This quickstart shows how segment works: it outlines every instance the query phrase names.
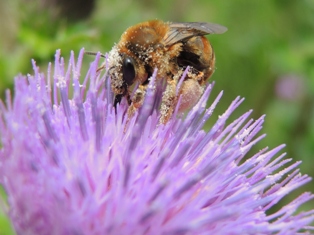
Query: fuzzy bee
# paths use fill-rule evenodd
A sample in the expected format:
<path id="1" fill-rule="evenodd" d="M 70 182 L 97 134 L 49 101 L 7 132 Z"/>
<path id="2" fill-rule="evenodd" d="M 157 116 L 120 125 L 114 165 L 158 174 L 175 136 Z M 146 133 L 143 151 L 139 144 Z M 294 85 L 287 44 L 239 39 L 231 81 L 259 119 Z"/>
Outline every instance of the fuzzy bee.
<path id="1" fill-rule="evenodd" d="M 165 78 L 167 82 L 166 90 L 164 91 L 162 99 L 160 123 L 166 123 L 171 116 L 177 104 L 178 98 L 181 96 L 179 111 L 184 111 L 194 106 L 199 99 L 203 92 L 205 83 L 213 73 L 215 68 L 215 55 L 211 44 L 204 35 L 211 34 L 220 34 L 225 32 L 227 28 L 217 24 L 201 22 L 189 22 L 185 23 L 165 22 L 158 20 L 153 20 L 137 24 L 128 28 L 122 35 L 120 40 L 112 49 L 109 53 L 109 73 L 111 77 L 111 87 L 115 95 L 115 105 L 120 102 L 122 97 L 126 97 L 130 104 L 128 114 L 130 117 L 143 103 L 148 83 L 151 76 L 156 67 L 158 70 L 157 78 Z M 188 65 L 190 69 L 182 84 L 179 94 L 176 94 L 176 88 L 178 80 Z M 133 96 L 130 98 L 132 84 L 139 84 Z M 100 69 L 105 68 L 104 64 Z"/>

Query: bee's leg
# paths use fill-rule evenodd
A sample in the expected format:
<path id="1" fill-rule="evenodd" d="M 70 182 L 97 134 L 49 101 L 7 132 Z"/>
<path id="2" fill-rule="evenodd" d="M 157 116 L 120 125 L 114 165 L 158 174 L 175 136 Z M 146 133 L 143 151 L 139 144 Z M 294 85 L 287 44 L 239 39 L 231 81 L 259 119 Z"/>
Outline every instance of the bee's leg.
<path id="1" fill-rule="evenodd" d="M 196 104 L 203 93 L 204 88 L 199 82 L 196 78 L 192 78 L 190 77 L 183 81 L 182 85 L 177 96 L 176 94 L 177 80 L 175 79 L 168 82 L 165 92 L 163 94 L 161 108 L 161 112 L 160 123 L 164 124 L 168 122 L 172 115 L 176 107 L 179 97 L 181 97 L 180 105 L 177 112 L 183 112 L 191 108 Z"/>
<path id="2" fill-rule="evenodd" d="M 114 107 L 116 108 L 118 103 L 120 103 L 123 96 L 122 94 L 119 94 L 115 96 L 114 103 Z"/>
<path id="3" fill-rule="evenodd" d="M 146 92 L 147 86 L 143 85 L 139 85 L 139 86 L 136 90 L 131 100 L 131 103 L 128 109 L 128 117 L 129 119 L 133 116 L 137 109 L 141 107 L 143 104 Z"/>
<path id="4" fill-rule="evenodd" d="M 178 112 L 183 112 L 192 108 L 198 101 L 202 95 L 204 91 L 204 86 L 201 85 L 197 78 L 188 78 L 183 82 L 178 95 L 179 97 L 181 96 L 180 106 L 178 110 Z"/>
<path id="5" fill-rule="evenodd" d="M 115 96 L 114 103 L 114 107 L 116 108 L 118 103 L 120 103 L 122 98 L 125 96 L 126 96 L 128 104 L 130 105 L 131 103 L 131 101 L 129 93 L 125 94 L 118 94 Z"/>
<path id="6" fill-rule="evenodd" d="M 176 79 L 172 79 L 174 80 L 167 81 L 167 85 L 162 97 L 161 110 L 160 109 L 161 114 L 160 118 L 159 123 L 164 124 L 168 122 L 168 121 L 171 117 L 175 109 L 176 103 L 177 105 L 178 98 L 176 95 L 176 91 L 177 81 Z"/>

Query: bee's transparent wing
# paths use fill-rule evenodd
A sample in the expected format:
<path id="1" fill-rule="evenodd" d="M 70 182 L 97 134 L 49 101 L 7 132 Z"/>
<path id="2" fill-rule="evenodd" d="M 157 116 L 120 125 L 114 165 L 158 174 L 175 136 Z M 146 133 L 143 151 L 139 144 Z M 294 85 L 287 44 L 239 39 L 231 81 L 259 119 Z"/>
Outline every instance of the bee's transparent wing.
<path id="1" fill-rule="evenodd" d="M 212 23 L 200 22 L 184 22 L 182 23 L 170 22 L 168 23 L 170 28 L 169 30 L 163 39 L 163 42 L 165 46 L 169 46 L 181 41 L 185 41 L 194 36 L 201 36 L 209 34 L 219 34 L 223 33 L 228 30 L 227 29 L 227 28 L 221 25 L 216 24 Z"/>

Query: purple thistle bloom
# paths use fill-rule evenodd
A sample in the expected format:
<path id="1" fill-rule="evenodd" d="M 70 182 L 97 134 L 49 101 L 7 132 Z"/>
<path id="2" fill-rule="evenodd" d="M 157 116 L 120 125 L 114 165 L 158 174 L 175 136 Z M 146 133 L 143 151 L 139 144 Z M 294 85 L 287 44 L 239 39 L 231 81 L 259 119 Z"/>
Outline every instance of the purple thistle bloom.
<path id="1" fill-rule="evenodd" d="M 201 129 L 222 96 L 222 92 L 207 110 L 205 106 L 212 88 L 210 83 L 196 106 L 183 118 L 180 114 L 174 115 L 166 125 L 158 125 L 159 108 L 162 89 L 154 74 L 150 81 L 143 107 L 129 121 L 126 114 L 128 106 L 124 99 L 114 110 L 110 81 L 106 73 L 99 76 L 96 72 L 100 56 L 92 63 L 83 83 L 79 83 L 83 49 L 76 62 L 72 53 L 67 69 L 59 50 L 55 58 L 54 73 L 49 65 L 47 77 L 39 71 L 34 62 L 34 76 L 19 76 L 15 81 L 14 99 L 7 93 L 6 104 L 0 103 L 0 124 L 2 148 L 0 154 L 0 181 L 8 195 L 8 213 L 17 234 L 30 235 L 38 234 L 79 235 L 109 234 L 164 235 L 199 234 L 305 234 L 314 229 L 308 225 L 314 220 L 314 210 L 296 213 L 297 208 L 314 197 L 311 193 L 304 193 L 276 212 L 266 213 L 284 197 L 310 180 L 308 176 L 299 174 L 298 166 L 301 162 L 290 163 L 291 159 L 284 159 L 285 154 L 279 153 L 285 145 L 270 150 L 266 148 L 244 161 L 243 159 L 254 144 L 262 139 L 264 135 L 257 136 L 263 125 L 263 116 L 257 120 L 248 119 L 251 111 L 244 114 L 230 124 L 226 124 L 228 118 L 244 99 L 236 98 L 207 133 Z"/>

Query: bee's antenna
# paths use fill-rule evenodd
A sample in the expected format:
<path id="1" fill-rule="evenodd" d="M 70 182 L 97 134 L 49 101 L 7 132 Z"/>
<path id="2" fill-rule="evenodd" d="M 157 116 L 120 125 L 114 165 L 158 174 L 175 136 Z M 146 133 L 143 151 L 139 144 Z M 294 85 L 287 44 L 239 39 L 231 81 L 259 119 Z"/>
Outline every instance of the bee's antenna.
<path id="1" fill-rule="evenodd" d="M 92 52 L 86 51 L 85 53 L 84 51 L 84 54 L 97 56 L 96 55 L 98 54 L 96 52 Z M 100 56 L 104 58 L 106 58 L 106 56 L 104 54 L 100 53 Z"/>

